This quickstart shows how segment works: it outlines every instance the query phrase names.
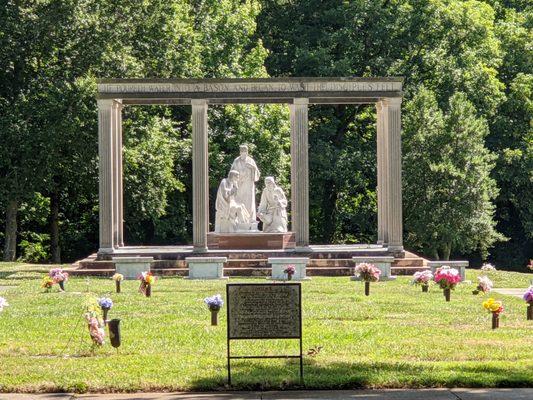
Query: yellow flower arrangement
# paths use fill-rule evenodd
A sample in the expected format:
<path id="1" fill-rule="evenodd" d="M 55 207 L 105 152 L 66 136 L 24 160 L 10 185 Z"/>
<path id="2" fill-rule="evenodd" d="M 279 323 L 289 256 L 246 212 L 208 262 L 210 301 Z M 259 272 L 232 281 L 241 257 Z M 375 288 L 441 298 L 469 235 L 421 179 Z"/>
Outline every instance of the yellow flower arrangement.
<path id="1" fill-rule="evenodd" d="M 155 277 L 152 275 L 147 275 L 145 279 L 145 282 L 150 285 L 154 283 L 155 281 Z"/>
<path id="2" fill-rule="evenodd" d="M 503 312 L 503 306 L 501 301 L 497 301 L 493 298 L 489 298 L 489 299 L 483 302 L 482 304 L 484 308 L 490 312 L 499 314 L 499 313 Z"/>
<path id="3" fill-rule="evenodd" d="M 48 292 L 52 287 L 55 282 L 54 281 L 54 280 L 47 275 L 48 276 L 43 277 L 42 284 L 41 282 L 41 287 L 47 290 Z"/>

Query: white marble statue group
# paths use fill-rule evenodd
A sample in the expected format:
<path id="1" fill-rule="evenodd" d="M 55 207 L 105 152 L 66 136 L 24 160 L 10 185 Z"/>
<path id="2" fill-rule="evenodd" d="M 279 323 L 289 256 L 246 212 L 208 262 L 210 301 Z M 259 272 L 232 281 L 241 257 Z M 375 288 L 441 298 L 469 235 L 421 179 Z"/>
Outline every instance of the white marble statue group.
<path id="1" fill-rule="evenodd" d="M 240 156 L 235 159 L 232 165 L 227 178 L 222 179 L 217 192 L 216 205 L 215 233 L 252 232 L 258 232 L 258 224 L 257 217 L 263 224 L 263 232 L 270 233 L 277 233 L 287 232 L 287 199 L 282 189 L 276 183 L 273 177 L 264 178 L 265 185 L 261 197 L 259 206 L 256 210 L 255 195 L 255 183 L 260 179 L 260 172 L 255 162 L 248 154 L 248 146 L 240 145 Z"/>

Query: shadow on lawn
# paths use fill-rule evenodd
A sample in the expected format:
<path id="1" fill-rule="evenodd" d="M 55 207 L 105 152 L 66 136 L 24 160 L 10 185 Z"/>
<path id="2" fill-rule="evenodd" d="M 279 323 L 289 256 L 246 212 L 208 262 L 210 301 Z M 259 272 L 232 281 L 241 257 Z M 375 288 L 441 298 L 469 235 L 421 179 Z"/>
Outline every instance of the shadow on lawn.
<path id="1" fill-rule="evenodd" d="M 315 365 L 313 360 L 304 360 L 304 386 L 299 384 L 299 361 L 280 361 L 277 365 L 262 365 L 260 361 L 246 361 L 232 362 L 232 389 L 243 390 L 326 389 L 400 388 L 459 387 L 533 387 L 533 375 L 524 371 L 515 371 L 510 368 L 500 368 L 485 366 L 481 363 L 471 366 L 458 365 L 457 368 L 443 367 L 433 364 L 381 363 L 360 362 L 348 363 L 331 363 L 326 366 Z M 192 382 L 191 390 L 220 390 L 231 389 L 227 384 L 227 373 L 225 369 L 223 378 L 221 375 L 200 378 Z"/>

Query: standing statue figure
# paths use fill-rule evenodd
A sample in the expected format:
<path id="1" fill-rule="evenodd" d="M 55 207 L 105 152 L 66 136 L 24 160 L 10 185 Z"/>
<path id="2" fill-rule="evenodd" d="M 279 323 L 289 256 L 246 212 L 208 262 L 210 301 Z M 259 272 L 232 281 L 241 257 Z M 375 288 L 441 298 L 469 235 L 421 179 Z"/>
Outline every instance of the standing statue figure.
<path id="1" fill-rule="evenodd" d="M 244 205 L 236 200 L 236 194 L 238 191 L 239 171 L 231 170 L 228 175 L 228 178 L 224 178 L 220 184 L 217 192 L 216 203 L 215 232 L 224 233 L 236 232 L 239 224 L 248 223 L 249 219 L 250 219 L 249 214 Z"/>
<path id="2" fill-rule="evenodd" d="M 270 233 L 278 233 L 287 232 L 287 215 L 286 208 L 288 203 L 285 195 L 281 187 L 277 186 L 273 177 L 265 177 L 265 187 L 262 193 L 260 204 L 258 210 L 258 215 L 263 224 L 263 232 Z"/>
<path id="3" fill-rule="evenodd" d="M 238 187 L 235 198 L 238 203 L 242 203 L 249 215 L 249 220 L 246 222 L 254 223 L 257 221 L 256 214 L 255 191 L 255 183 L 260 179 L 260 173 L 255 162 L 248 154 L 248 146 L 246 145 L 239 146 L 240 152 L 240 156 L 235 159 L 231 167 L 231 170 L 238 171 L 239 175 Z"/>

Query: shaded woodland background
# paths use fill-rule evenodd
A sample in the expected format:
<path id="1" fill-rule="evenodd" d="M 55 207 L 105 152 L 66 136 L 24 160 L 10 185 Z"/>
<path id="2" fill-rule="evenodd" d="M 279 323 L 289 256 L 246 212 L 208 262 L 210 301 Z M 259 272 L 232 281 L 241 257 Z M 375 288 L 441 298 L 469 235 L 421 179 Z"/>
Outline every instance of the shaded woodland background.
<path id="1" fill-rule="evenodd" d="M 533 255 L 533 161 L 532 44 L 533 7 L 527 0 L 395 0 L 388 1 L 276 0 L 126 0 L 109 3 L 101 0 L 2 0 L 0 10 L 0 173 L 0 222 L 5 228 L 0 237 L 4 259 L 43 262 L 69 262 L 94 252 L 98 246 L 98 185 L 96 79 L 146 77 L 177 78 L 301 76 L 405 76 L 405 98 L 403 108 L 404 197 L 405 247 L 431 258 L 467 257 L 476 265 L 488 259 L 501 268 L 522 270 Z M 192 241 L 190 107 L 125 107 L 124 118 L 125 231 L 128 244 L 183 244 Z M 312 243 L 370 243 L 376 240 L 376 174 L 375 107 L 338 105 L 310 107 L 310 218 Z M 274 175 L 289 195 L 290 170 L 288 110 L 285 106 L 217 106 L 209 109 L 211 208 L 219 181 L 226 173 L 241 143 L 248 143 L 263 176 Z"/>

